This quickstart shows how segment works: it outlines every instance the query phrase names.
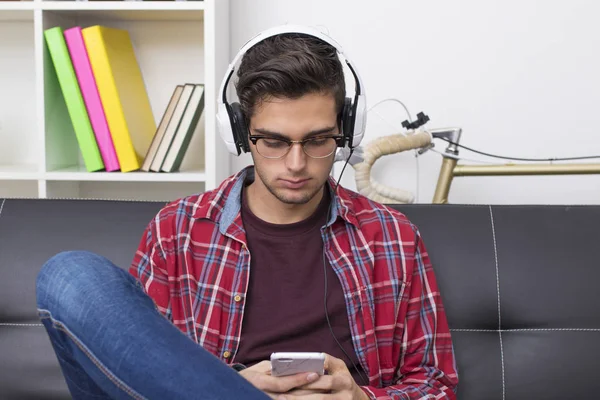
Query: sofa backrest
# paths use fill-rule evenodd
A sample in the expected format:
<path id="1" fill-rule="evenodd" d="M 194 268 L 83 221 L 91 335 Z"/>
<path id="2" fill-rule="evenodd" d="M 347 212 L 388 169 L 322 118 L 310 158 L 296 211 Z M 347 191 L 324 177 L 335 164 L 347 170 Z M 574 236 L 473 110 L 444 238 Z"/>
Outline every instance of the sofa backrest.
<path id="1" fill-rule="evenodd" d="M 0 324 L 0 399 L 70 399 L 69 394 L 57 360 L 43 326 L 37 316 L 36 309 L 35 284 L 37 274 L 46 260 L 58 252 L 73 249 L 89 250 L 104 255 L 123 268 L 127 268 L 139 243 L 143 229 L 164 203 L 144 202 L 87 200 L 0 199 Z"/>
<path id="2" fill-rule="evenodd" d="M 419 228 L 433 264 L 452 331 L 459 372 L 459 399 L 556 399 L 593 397 L 600 388 L 596 367 L 600 366 L 600 291 L 596 288 L 600 277 L 600 242 L 596 227 L 600 224 L 600 206 L 521 206 L 395 205 Z M 39 399 L 70 398 L 59 367 L 44 329 L 37 317 L 35 303 L 35 278 L 42 264 L 53 255 L 64 250 L 88 250 L 104 255 L 123 268 L 128 267 L 146 225 L 164 203 L 152 202 L 81 200 L 0 199 L 0 398 Z"/>
<path id="3" fill-rule="evenodd" d="M 399 207 L 422 232 L 439 284 L 453 337 L 459 372 L 459 399 L 499 399 L 503 400 L 595 398 L 600 388 L 600 381 L 597 377 L 600 364 L 600 250 L 600 206 L 566 206 L 404 205 Z"/>

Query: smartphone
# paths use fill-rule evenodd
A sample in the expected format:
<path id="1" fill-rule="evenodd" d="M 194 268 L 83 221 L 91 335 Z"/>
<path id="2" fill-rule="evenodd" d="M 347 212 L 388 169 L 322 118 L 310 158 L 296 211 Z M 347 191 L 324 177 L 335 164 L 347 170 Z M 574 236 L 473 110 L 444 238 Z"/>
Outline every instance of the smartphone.
<path id="1" fill-rule="evenodd" d="M 320 375 L 324 374 L 324 368 L 325 354 L 320 352 L 273 352 L 270 358 L 272 371 L 271 369 L 271 376 L 283 376 L 308 372 L 314 372 Z"/>

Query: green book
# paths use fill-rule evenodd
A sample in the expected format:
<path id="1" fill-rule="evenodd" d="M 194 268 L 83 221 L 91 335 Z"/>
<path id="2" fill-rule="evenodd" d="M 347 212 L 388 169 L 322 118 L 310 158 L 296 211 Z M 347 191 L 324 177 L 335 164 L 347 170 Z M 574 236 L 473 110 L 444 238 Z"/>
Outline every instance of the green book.
<path id="1" fill-rule="evenodd" d="M 52 61 L 71 121 L 87 171 L 90 172 L 101 170 L 105 168 L 101 155 L 82 95 L 64 36 L 62 27 L 58 26 L 43 31 Z"/>

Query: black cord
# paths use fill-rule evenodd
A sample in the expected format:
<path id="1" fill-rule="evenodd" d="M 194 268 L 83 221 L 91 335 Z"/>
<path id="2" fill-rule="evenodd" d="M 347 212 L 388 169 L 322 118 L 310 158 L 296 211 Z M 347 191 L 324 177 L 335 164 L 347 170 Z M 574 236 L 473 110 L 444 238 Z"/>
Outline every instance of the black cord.
<path id="1" fill-rule="evenodd" d="M 324 294 L 324 302 L 325 314 L 328 325 L 333 338 L 348 360 L 353 366 L 358 375 L 360 376 L 363 381 L 365 385 L 368 385 L 368 380 L 361 372 L 358 368 L 356 364 L 352 362 L 352 360 L 338 340 L 333 331 L 329 317 L 328 313 L 327 302 L 327 292 L 328 286 L 326 260 L 325 252 L 325 248 L 323 248 L 322 259 L 323 257 L 324 279 L 324 283 L 325 287 Z M 334 189 L 333 192 L 333 196 L 335 196 L 343 173 L 353 153 L 353 149 L 351 147 L 350 153 L 343 167 Z M 334 199 L 332 196 L 329 203 L 326 220 L 326 224 L 329 222 L 332 206 Z"/>
<path id="2" fill-rule="evenodd" d="M 438 138 L 440 139 L 469 151 L 483 155 L 496 158 L 512 160 L 521 161 L 557 161 L 569 161 L 573 160 L 594 159 L 600 158 L 600 155 L 596 156 L 567 157 L 563 158 L 523 158 L 503 156 L 496 155 L 484 152 L 470 148 L 461 144 L 456 143 L 448 139 L 444 138 Z"/>

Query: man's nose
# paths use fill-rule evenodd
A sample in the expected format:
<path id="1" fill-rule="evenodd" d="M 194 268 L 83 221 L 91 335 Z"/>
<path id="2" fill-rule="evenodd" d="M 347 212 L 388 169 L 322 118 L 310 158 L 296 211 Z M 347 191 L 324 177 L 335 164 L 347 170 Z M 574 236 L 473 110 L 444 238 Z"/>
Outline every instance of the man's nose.
<path id="1" fill-rule="evenodd" d="M 305 168 L 308 155 L 307 157 L 304 151 L 301 144 L 297 143 L 293 143 L 286 157 L 286 165 L 289 170 L 295 171 L 299 171 Z"/>

